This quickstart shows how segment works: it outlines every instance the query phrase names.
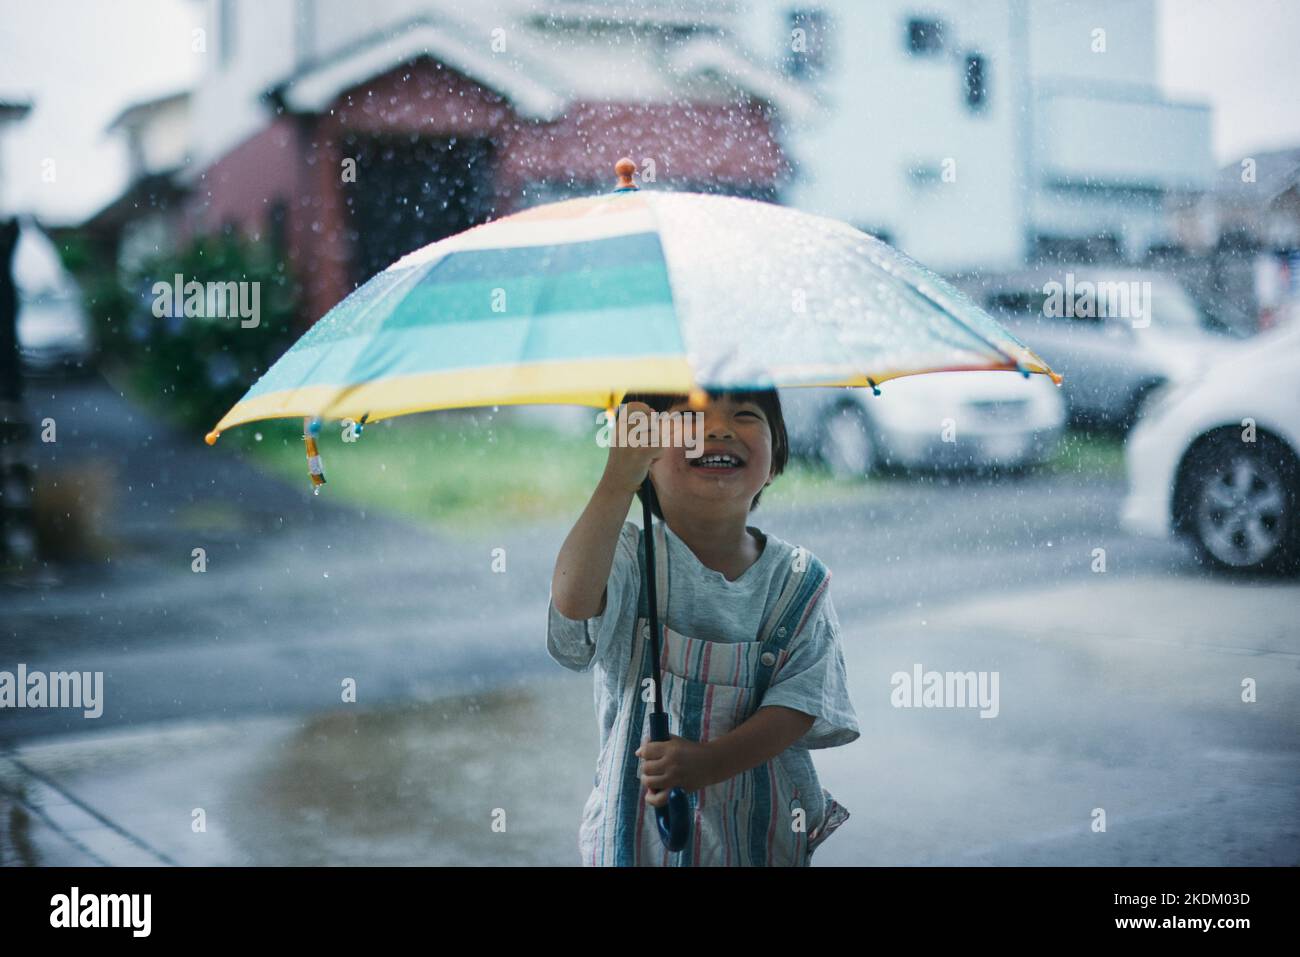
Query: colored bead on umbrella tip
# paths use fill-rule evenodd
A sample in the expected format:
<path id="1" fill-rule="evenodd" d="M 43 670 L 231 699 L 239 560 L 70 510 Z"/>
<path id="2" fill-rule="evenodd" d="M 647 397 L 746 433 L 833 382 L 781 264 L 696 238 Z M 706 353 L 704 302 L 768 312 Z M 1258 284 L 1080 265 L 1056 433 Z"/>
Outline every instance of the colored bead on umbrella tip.
<path id="1" fill-rule="evenodd" d="M 868 377 L 867 381 L 875 396 L 881 395 L 881 391 L 876 384 L 872 378 Z"/>
<path id="2" fill-rule="evenodd" d="M 615 172 L 618 178 L 617 189 L 636 189 L 638 188 L 633 181 L 633 176 L 636 170 L 635 162 L 630 157 L 623 157 L 618 160 L 615 165 Z"/>
<path id="3" fill-rule="evenodd" d="M 320 426 L 320 419 L 316 418 L 305 423 L 306 427 L 304 437 L 309 474 L 314 487 L 313 492 L 317 494 L 320 486 L 326 482 L 323 472 L 323 467 L 316 441 L 316 436 L 319 432 Z"/>
<path id="4" fill-rule="evenodd" d="M 708 407 L 709 401 L 708 393 L 704 390 L 699 388 L 693 388 L 689 395 L 689 407 L 695 410 L 702 410 Z"/>
<path id="5" fill-rule="evenodd" d="M 210 446 L 215 445 L 220 433 L 214 429 L 205 435 L 205 442 Z"/>

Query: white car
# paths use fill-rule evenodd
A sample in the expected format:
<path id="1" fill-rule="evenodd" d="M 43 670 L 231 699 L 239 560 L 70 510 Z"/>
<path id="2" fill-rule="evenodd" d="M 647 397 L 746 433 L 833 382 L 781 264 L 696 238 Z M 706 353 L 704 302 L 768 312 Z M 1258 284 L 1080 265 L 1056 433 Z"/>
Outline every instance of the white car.
<path id="1" fill-rule="evenodd" d="M 94 341 L 90 318 L 83 304 L 79 288 L 62 263 L 55 245 L 37 223 L 28 216 L 20 219 L 20 231 L 12 268 L 18 295 L 17 335 L 21 359 L 25 370 L 33 375 L 64 371 L 85 372 L 90 368 L 94 354 Z"/>
<path id="2" fill-rule="evenodd" d="M 1219 567 L 1282 570 L 1295 566 L 1300 550 L 1300 330 L 1295 324 L 1255 336 L 1195 381 L 1167 386 L 1152 396 L 1125 447 L 1129 492 L 1122 510 L 1122 525 L 1134 533 L 1161 536 L 1177 535 L 1189 538 L 1204 561 Z"/>
<path id="3" fill-rule="evenodd" d="M 861 477 L 881 466 L 917 467 L 1015 467 L 1042 461 L 1054 452 L 1065 425 L 1066 407 L 1059 390 L 1047 376 L 1035 374 L 1028 377 L 1009 371 L 965 371 L 906 376 L 881 383 L 879 397 L 868 388 L 783 388 L 780 395 L 792 453 L 822 459 L 838 477 Z"/>

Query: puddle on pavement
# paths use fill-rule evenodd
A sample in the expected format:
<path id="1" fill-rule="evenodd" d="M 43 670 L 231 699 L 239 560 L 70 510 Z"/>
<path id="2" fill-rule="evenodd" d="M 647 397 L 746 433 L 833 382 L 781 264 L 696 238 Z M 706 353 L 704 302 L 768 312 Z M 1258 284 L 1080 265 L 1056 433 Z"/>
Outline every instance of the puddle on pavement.
<path id="1" fill-rule="evenodd" d="M 232 785 L 229 836 L 239 863 L 321 865 L 341 864 L 420 865 L 577 864 L 576 816 L 589 789 L 591 759 L 590 704 L 580 695 L 576 706 L 555 707 L 556 694 L 524 689 L 447 699 L 430 704 L 373 712 L 339 712 L 313 717 L 274 749 L 273 760 Z M 572 684 L 565 684 L 562 693 L 572 701 Z"/>

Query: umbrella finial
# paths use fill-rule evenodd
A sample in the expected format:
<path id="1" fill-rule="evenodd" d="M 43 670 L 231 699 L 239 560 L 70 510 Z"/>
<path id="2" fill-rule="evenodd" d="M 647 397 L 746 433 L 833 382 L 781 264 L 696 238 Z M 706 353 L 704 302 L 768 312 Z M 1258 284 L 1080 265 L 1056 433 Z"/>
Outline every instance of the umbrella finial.
<path id="1" fill-rule="evenodd" d="M 616 162 L 615 171 L 618 178 L 618 182 L 617 189 L 638 189 L 633 180 L 633 176 L 637 170 L 634 161 L 628 157 L 623 157 Z"/>

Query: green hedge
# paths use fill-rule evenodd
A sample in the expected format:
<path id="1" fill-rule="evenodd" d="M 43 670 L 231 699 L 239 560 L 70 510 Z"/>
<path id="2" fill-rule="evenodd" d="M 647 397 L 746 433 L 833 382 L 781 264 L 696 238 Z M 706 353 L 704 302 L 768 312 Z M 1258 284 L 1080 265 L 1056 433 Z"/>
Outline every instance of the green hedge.
<path id="1" fill-rule="evenodd" d="M 274 255 L 268 243 L 230 235 L 199 238 L 183 248 L 151 260 L 134 273 L 106 284 L 97 284 L 89 297 L 96 320 L 101 352 L 127 370 L 134 392 L 154 404 L 163 415 L 184 425 L 205 430 L 211 427 L 294 342 L 294 321 L 301 295 L 283 259 Z M 201 316 L 173 315 L 165 300 L 160 306 L 163 316 L 154 316 L 155 304 L 172 296 L 155 288 L 159 282 L 174 286 L 178 273 L 184 283 L 258 283 L 258 323 L 245 328 L 239 316 L 208 316 L 206 296 Z"/>

